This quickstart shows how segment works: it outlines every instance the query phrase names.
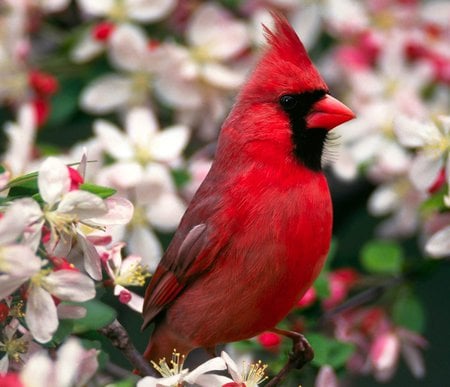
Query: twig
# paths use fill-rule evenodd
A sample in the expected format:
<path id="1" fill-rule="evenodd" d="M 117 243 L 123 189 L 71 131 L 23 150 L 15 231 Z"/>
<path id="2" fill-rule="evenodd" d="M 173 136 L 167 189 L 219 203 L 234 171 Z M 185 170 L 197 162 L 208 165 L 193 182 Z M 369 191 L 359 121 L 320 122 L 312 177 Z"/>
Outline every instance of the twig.
<path id="1" fill-rule="evenodd" d="M 279 385 L 293 369 L 301 370 L 301 369 L 314 358 L 314 352 L 310 344 L 302 334 L 296 332 L 280 330 L 281 329 L 274 329 L 273 331 L 277 333 L 288 337 L 293 340 L 293 352 L 289 354 L 288 360 L 284 367 L 280 370 L 278 374 L 273 377 L 264 387 L 274 387 Z"/>
<path id="2" fill-rule="evenodd" d="M 114 347 L 120 350 L 131 364 L 143 376 L 150 376 L 159 377 L 151 366 L 133 345 L 124 327 L 115 319 L 113 322 L 99 330 L 99 332 L 109 339 Z"/>

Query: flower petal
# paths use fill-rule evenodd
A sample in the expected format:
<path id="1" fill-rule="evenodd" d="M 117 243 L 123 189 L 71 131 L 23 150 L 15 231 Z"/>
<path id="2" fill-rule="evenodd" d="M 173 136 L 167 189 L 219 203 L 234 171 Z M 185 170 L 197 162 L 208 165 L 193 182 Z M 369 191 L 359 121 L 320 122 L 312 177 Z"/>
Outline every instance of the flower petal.
<path id="1" fill-rule="evenodd" d="M 70 182 L 69 171 L 66 165 L 58 159 L 54 157 L 48 157 L 42 164 L 39 170 L 38 179 L 39 192 L 44 201 L 50 205 L 54 204 L 61 199 L 63 195 L 70 191 Z"/>
<path id="2" fill-rule="evenodd" d="M 94 124 L 94 132 L 99 140 L 105 151 L 113 157 L 119 160 L 125 160 L 130 159 L 134 156 L 134 152 L 133 148 L 128 139 L 122 131 L 114 125 L 104 120 L 97 120 Z"/>
<path id="3" fill-rule="evenodd" d="M 129 223 L 132 218 L 134 210 L 134 206 L 129 200 L 122 197 L 111 197 L 103 200 L 107 207 L 107 213 L 101 216 L 95 217 L 88 220 L 87 223 L 94 225 L 102 226 L 117 225 L 124 225 Z"/>
<path id="4" fill-rule="evenodd" d="M 408 147 L 422 147 L 427 144 L 437 141 L 442 137 L 437 127 L 431 124 L 426 124 L 403 115 L 397 116 L 394 121 L 394 131 L 398 138 L 401 145 Z"/>
<path id="5" fill-rule="evenodd" d="M 158 239 L 151 231 L 148 227 L 143 226 L 139 226 L 133 228 L 130 235 L 128 245 L 130 252 L 142 256 L 142 265 L 147 265 L 151 272 L 155 271 L 161 257 L 162 253 L 162 249 L 160 243 Z"/>
<path id="6" fill-rule="evenodd" d="M 186 209 L 184 202 L 177 196 L 173 193 L 169 192 L 164 192 L 163 194 L 159 195 L 157 199 L 147 207 L 147 216 L 151 224 L 161 231 L 173 231 L 178 225 Z"/>
<path id="7" fill-rule="evenodd" d="M 3 245 L 15 242 L 24 231 L 26 226 L 33 222 L 36 222 L 42 213 L 37 202 L 30 198 L 25 198 L 14 201 L 3 214 L 3 216 L 0 220 L 0 245 Z"/>
<path id="8" fill-rule="evenodd" d="M 101 54 L 105 47 L 102 43 L 96 40 L 92 39 L 91 34 L 87 32 L 76 45 L 71 52 L 70 55 L 71 60 L 77 63 L 81 63 L 86 62 L 92 59 Z"/>
<path id="9" fill-rule="evenodd" d="M 58 326 L 57 310 L 54 302 L 51 296 L 47 291 L 40 287 L 32 284 L 29 291 L 26 308 L 25 320 L 30 331 L 35 340 L 41 343 L 45 343 L 50 341 Z"/>
<path id="10" fill-rule="evenodd" d="M 126 24 L 121 24 L 114 32 L 111 37 L 109 54 L 112 64 L 119 69 L 132 72 L 140 70 L 143 68 L 148 50 L 147 38 L 144 31 L 136 25 Z"/>
<path id="11" fill-rule="evenodd" d="M 133 108 L 126 116 L 126 122 L 125 126 L 128 134 L 133 144 L 138 146 L 145 147 L 149 146 L 154 135 L 157 131 L 159 126 L 153 111 L 147 108 Z"/>
<path id="12" fill-rule="evenodd" d="M 441 157 L 433 155 L 428 155 L 423 153 L 417 155 L 413 161 L 409 173 L 409 177 L 412 182 L 418 190 L 425 191 L 431 187 L 436 180 L 443 166 L 443 161 Z"/>
<path id="13" fill-rule="evenodd" d="M 102 198 L 92 193 L 81 190 L 76 190 L 70 192 L 65 195 L 58 206 L 57 211 L 61 213 L 75 215 L 79 220 L 88 219 L 92 217 L 97 217 L 107 214 L 107 207 Z"/>
<path id="14" fill-rule="evenodd" d="M 425 246 L 425 250 L 431 257 L 436 258 L 440 258 L 450 256 L 450 226 L 448 226 L 434 234 L 428 241 Z"/>
<path id="15" fill-rule="evenodd" d="M 242 383 L 243 382 L 242 377 L 236 364 L 230 356 L 224 351 L 223 352 L 222 350 L 221 355 L 227 366 L 228 370 L 234 382 Z"/>
<path id="16" fill-rule="evenodd" d="M 59 319 L 78 319 L 82 318 L 86 316 L 87 312 L 86 308 L 80 306 L 61 303 L 57 306 L 57 314 Z"/>
<path id="17" fill-rule="evenodd" d="M 131 19 L 142 22 L 150 22 L 158 20 L 168 15 L 173 9 L 178 2 L 174 0 L 126 0 L 128 14 Z"/>
<path id="18" fill-rule="evenodd" d="M 172 161 L 179 157 L 181 153 L 188 141 L 190 133 L 189 129 L 181 125 L 170 127 L 160 132 L 155 135 L 151 144 L 150 153 L 155 160 L 160 161 Z"/>
<path id="19" fill-rule="evenodd" d="M 195 384 L 199 376 L 211 371 L 215 371 L 224 370 L 228 368 L 223 358 L 219 357 L 214 358 L 209 360 L 203 363 L 192 371 L 187 374 L 184 378 L 184 381 L 188 383 Z"/>
<path id="20" fill-rule="evenodd" d="M 85 275 L 77 271 L 71 270 L 58 270 L 50 273 L 44 280 L 45 286 L 51 294 L 62 300 L 80 302 L 86 301 L 95 297 L 95 286 L 93 281 Z"/>
<path id="21" fill-rule="evenodd" d="M 202 68 L 202 76 L 206 81 L 214 86 L 227 90 L 234 90 L 238 88 L 244 82 L 245 78 L 245 74 L 231 69 L 218 63 L 211 62 L 206 64 Z"/>
<path id="22" fill-rule="evenodd" d="M 132 85 L 130 79 L 114 74 L 108 74 L 96 79 L 87 86 L 82 93 L 80 101 L 80 104 L 83 109 L 94 114 L 102 114 L 110 112 L 118 108 L 125 106 L 132 96 Z"/>
<path id="23" fill-rule="evenodd" d="M 222 7 L 212 3 L 200 6 L 193 16 L 187 30 L 187 38 L 190 43 L 195 46 L 205 48 L 209 56 L 215 59 L 226 60 L 231 58 L 244 50 L 249 44 L 249 33 L 245 24 L 232 18 L 231 14 Z"/>
<path id="24" fill-rule="evenodd" d="M 20 379 L 23 386 L 44 387 L 52 387 L 56 386 L 52 382 L 52 375 L 53 367 L 52 362 L 48 356 L 47 357 L 44 351 L 40 351 L 40 352 L 33 354 L 27 362 L 25 362 L 24 366 L 20 374 Z"/>
<path id="25" fill-rule="evenodd" d="M 94 16 L 104 16 L 113 8 L 115 0 L 98 0 L 94 1 L 90 0 L 78 0 L 78 3 L 83 12 L 87 13 Z"/>
<path id="26" fill-rule="evenodd" d="M 78 232 L 77 236 L 78 236 L 77 240 L 80 244 L 84 255 L 84 268 L 89 275 L 94 279 L 100 281 L 102 278 L 101 261 L 98 253 L 93 243 L 82 234 Z"/>

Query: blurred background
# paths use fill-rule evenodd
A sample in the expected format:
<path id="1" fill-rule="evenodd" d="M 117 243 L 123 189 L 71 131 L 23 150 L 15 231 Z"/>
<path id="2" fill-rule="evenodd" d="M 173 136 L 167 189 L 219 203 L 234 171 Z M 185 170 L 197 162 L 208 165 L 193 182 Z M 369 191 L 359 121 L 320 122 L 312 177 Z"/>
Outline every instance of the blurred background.
<path id="1" fill-rule="evenodd" d="M 450 5 L 449 1 L 391 0 L 229 0 L 215 1 L 179 0 L 0 0 L 0 157 L 3 177 L 8 180 L 38 169 L 44 158 L 55 154 L 67 163 L 77 163 L 85 151 L 89 162 L 85 180 L 113 188 L 132 202 L 136 211 L 129 225 L 107 229 L 115 241 L 126 241 L 125 253 L 139 255 L 153 272 L 188 203 L 210 167 L 219 130 L 235 96 L 264 46 L 263 25 L 272 26 L 270 11 L 282 13 L 289 19 L 329 86 L 332 94 L 347 104 L 358 117 L 336 129 L 323 161 L 332 193 L 335 214 L 333 247 L 324 272 L 282 325 L 304 332 L 317 352 L 314 362 L 299 373 L 293 373 L 284 385 L 325 386 L 335 383 L 344 386 L 443 386 L 450 377 L 449 289 L 450 267 L 449 165 L 450 135 Z M 269 377 L 277 372 L 285 362 L 290 343 L 274 334 L 265 333 L 254 339 L 228 346 L 235 360 L 250 358 L 268 363 Z M 140 333 L 141 317 L 107 289 L 97 297 L 118 310 L 118 317 L 141 350 L 150 332 Z M 103 338 L 95 336 L 112 361 L 129 370 L 127 362 Z M 143 287 L 134 287 L 132 291 L 141 296 Z"/>

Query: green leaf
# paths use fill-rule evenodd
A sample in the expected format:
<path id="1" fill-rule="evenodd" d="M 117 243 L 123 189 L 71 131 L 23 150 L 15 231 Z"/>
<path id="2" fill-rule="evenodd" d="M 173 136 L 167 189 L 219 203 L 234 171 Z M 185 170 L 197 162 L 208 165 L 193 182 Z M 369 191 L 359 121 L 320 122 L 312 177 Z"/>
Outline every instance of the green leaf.
<path id="1" fill-rule="evenodd" d="M 327 273 L 322 271 L 315 281 L 313 286 L 319 299 L 325 299 L 329 297 L 330 293 L 329 282 Z"/>
<path id="2" fill-rule="evenodd" d="M 444 188 L 446 189 L 443 189 L 437 192 L 428 198 L 423 202 L 421 203 L 420 207 L 420 211 L 425 215 L 427 215 L 435 212 L 439 212 L 444 210 L 447 208 L 444 202 L 444 197 L 447 193 L 447 187 Z"/>
<path id="3" fill-rule="evenodd" d="M 31 197 L 39 192 L 37 180 L 37 174 L 34 176 L 26 175 L 30 178 L 21 180 L 20 182 L 16 179 L 10 182 L 7 186 L 11 187 L 8 193 L 8 197 L 9 199 L 21 197 Z"/>
<path id="4" fill-rule="evenodd" d="M 123 380 L 114 382 L 107 385 L 109 387 L 135 387 L 138 380 L 138 377 L 131 377 Z"/>
<path id="5" fill-rule="evenodd" d="M 336 369 L 344 367 L 348 359 L 354 353 L 354 347 L 352 344 L 341 342 L 317 333 L 308 333 L 307 338 L 316 354 L 312 362 L 316 366 L 320 367 L 327 364 Z"/>
<path id="6" fill-rule="evenodd" d="M 424 309 L 421 303 L 417 297 L 409 291 L 403 291 L 396 299 L 392 309 L 392 318 L 395 323 L 408 329 L 420 333 L 424 331 L 426 318 Z"/>
<path id="7" fill-rule="evenodd" d="M 37 180 L 38 172 L 33 172 L 28 174 L 20 176 L 10 181 L 7 186 L 8 188 L 22 185 L 25 183 L 31 182 L 35 182 L 37 187 Z"/>
<path id="8" fill-rule="evenodd" d="M 56 346 L 60 344 L 72 333 L 74 325 L 74 320 L 64 319 L 63 319 L 59 321 L 58 329 L 53 336 L 53 337 L 50 343 L 52 347 Z"/>
<path id="9" fill-rule="evenodd" d="M 402 248 L 397 243 L 384 241 L 370 241 L 362 248 L 361 255 L 361 262 L 364 268 L 369 272 L 379 274 L 396 274 L 401 272 L 404 259 Z"/>
<path id="10" fill-rule="evenodd" d="M 188 170 L 179 168 L 181 169 L 173 169 L 171 170 L 171 174 L 177 187 L 180 188 L 186 185 L 191 179 L 191 175 Z"/>
<path id="11" fill-rule="evenodd" d="M 113 195 L 117 192 L 115 189 L 107 187 L 97 185 L 89 183 L 84 183 L 79 186 L 79 189 L 92 193 L 102 198 L 103 199 L 107 198 Z"/>
<path id="12" fill-rule="evenodd" d="M 93 330 L 97 330 L 109 324 L 115 319 L 117 314 L 115 310 L 109 306 L 95 299 L 83 303 L 77 304 L 86 308 L 87 312 L 86 316 L 82 318 L 78 319 L 74 321 L 74 325 L 73 332 L 77 334 L 87 332 Z"/>

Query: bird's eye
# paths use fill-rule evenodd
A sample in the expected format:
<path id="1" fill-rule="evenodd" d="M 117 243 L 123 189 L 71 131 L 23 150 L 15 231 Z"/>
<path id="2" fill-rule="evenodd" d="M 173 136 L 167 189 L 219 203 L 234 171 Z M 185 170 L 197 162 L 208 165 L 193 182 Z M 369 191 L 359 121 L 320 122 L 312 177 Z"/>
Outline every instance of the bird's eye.
<path id="1" fill-rule="evenodd" d="M 297 98 L 291 95 L 284 95 L 280 97 L 279 101 L 281 105 L 284 110 L 291 110 L 296 107 L 298 101 Z"/>

